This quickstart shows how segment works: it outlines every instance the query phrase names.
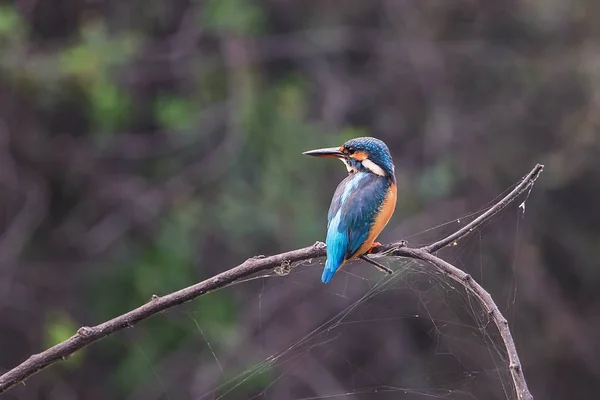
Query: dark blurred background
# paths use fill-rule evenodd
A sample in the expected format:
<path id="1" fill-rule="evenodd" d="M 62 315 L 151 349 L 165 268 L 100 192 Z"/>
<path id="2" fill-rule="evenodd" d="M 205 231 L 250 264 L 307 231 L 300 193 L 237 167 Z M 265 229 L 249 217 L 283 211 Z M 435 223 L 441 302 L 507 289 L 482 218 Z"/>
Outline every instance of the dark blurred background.
<path id="1" fill-rule="evenodd" d="M 229 268 L 256 254 L 270 254 L 305 246 L 324 239 L 327 207 L 337 182 L 346 174 L 341 163 L 301 156 L 303 150 L 341 144 L 351 137 L 371 135 L 387 141 L 395 160 L 400 190 L 397 212 L 379 241 L 409 240 L 414 245 L 437 239 L 459 227 L 540 162 L 547 166 L 521 210 L 516 202 L 476 234 L 439 254 L 476 277 L 492 294 L 511 324 L 531 391 L 537 399 L 595 399 L 600 388 L 600 210 L 600 116 L 600 3 L 590 0 L 471 1 L 337 0 L 172 0 L 14 0 L 0 3 L 0 372 L 14 366 L 30 355 L 71 336 L 80 325 L 93 325 L 145 303 L 154 294 L 166 294 Z M 387 281 L 373 268 L 357 263 L 348 266 L 326 287 L 319 282 L 322 265 L 316 260 L 281 278 L 271 273 L 195 300 L 111 337 L 46 370 L 4 395 L 8 399 L 432 399 L 514 399 L 504 352 L 496 334 L 473 299 L 428 266 L 402 260 L 385 261 L 400 272 Z"/>

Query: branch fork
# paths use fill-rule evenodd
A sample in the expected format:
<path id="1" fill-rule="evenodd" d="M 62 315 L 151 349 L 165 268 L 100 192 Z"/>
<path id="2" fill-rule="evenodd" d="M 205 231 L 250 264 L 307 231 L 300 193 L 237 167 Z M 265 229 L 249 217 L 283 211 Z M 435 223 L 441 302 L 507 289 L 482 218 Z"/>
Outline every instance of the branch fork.
<path id="1" fill-rule="evenodd" d="M 206 280 L 172 293 L 161 296 L 153 295 L 149 302 L 133 310 L 93 327 L 83 326 L 70 338 L 49 348 L 41 353 L 33 355 L 17 366 L 0 376 L 0 394 L 20 383 L 46 367 L 65 359 L 94 342 L 129 327 L 151 316 L 213 291 L 223 288 L 241 279 L 261 271 L 277 269 L 291 268 L 292 263 L 326 256 L 325 243 L 317 242 L 311 246 L 267 257 L 262 255 L 249 258 L 243 263 Z M 489 293 L 468 274 L 433 254 L 439 250 L 470 234 L 525 192 L 530 191 L 543 169 L 543 165 L 537 164 L 515 187 L 511 192 L 474 220 L 450 235 L 434 243 L 418 248 L 410 248 L 405 240 L 373 248 L 372 254 L 406 257 L 426 261 L 462 285 L 479 299 L 498 329 L 508 355 L 509 369 L 518 400 L 533 400 L 525 379 L 514 341 L 506 321 Z"/>

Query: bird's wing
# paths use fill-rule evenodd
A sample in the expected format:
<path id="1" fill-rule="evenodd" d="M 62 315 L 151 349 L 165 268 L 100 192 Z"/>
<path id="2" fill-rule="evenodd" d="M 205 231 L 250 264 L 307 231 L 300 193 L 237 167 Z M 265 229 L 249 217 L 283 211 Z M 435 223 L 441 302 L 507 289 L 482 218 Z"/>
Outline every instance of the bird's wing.
<path id="1" fill-rule="evenodd" d="M 342 217 L 338 230 L 347 232 L 348 240 L 347 251 L 344 258 L 348 259 L 357 252 L 368 236 L 372 226 L 376 219 L 377 213 L 385 199 L 389 185 L 385 179 L 369 173 L 369 179 L 365 180 L 359 189 L 354 191 L 348 198 L 342 207 Z"/>
<path id="2" fill-rule="evenodd" d="M 328 216 L 328 229 L 326 241 L 327 245 L 327 259 L 322 278 L 323 282 L 328 282 L 339 267 L 357 251 L 367 238 L 371 227 L 375 219 L 377 212 L 385 198 L 389 184 L 386 180 L 376 175 L 361 172 L 349 176 L 340 183 L 333 197 Z"/>

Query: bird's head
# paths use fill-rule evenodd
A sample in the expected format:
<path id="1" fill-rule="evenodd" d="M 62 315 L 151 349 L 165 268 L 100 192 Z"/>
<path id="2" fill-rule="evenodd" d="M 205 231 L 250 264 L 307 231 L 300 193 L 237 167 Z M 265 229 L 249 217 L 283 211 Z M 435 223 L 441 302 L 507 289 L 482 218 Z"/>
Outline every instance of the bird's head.
<path id="1" fill-rule="evenodd" d="M 305 152 L 302 154 L 319 157 L 337 158 L 343 161 L 346 166 L 349 173 L 362 172 L 369 172 L 395 180 L 395 170 L 391 155 L 387 146 L 383 141 L 372 137 L 360 137 L 349 140 L 340 147 L 325 148 Z"/>

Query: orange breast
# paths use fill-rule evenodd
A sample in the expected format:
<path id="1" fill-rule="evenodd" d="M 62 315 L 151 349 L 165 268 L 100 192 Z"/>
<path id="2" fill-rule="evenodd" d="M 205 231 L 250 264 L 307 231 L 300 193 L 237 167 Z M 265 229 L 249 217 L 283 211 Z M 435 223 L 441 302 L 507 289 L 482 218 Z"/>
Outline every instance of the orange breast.
<path id="1" fill-rule="evenodd" d="M 366 240 L 351 258 L 355 258 L 366 253 L 371 247 L 374 242 L 389 221 L 394 212 L 397 199 L 397 189 L 396 184 L 392 183 L 377 215 Z"/>

